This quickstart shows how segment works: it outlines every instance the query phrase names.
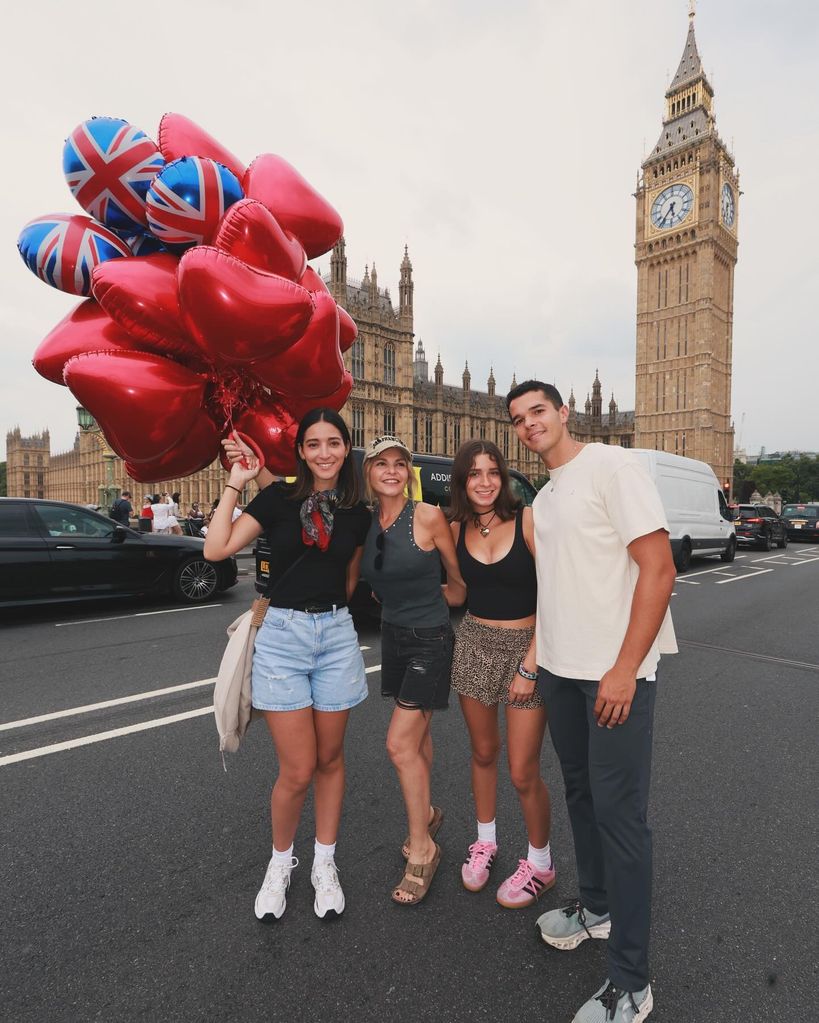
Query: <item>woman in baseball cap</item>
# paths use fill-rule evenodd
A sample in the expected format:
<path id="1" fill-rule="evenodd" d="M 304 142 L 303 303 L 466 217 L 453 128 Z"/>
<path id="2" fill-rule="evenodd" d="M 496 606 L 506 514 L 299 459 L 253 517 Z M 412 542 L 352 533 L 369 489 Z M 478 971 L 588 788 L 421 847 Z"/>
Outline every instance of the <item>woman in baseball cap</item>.
<path id="1" fill-rule="evenodd" d="M 416 500 L 417 483 L 408 446 L 392 435 L 376 438 L 366 451 L 362 468 L 365 484 L 374 504 L 372 522 L 364 547 L 361 572 L 382 604 L 381 692 L 396 703 L 387 734 L 386 747 L 400 779 L 409 823 L 409 834 L 402 851 L 408 862 L 404 874 L 392 892 L 392 900 L 403 905 L 415 905 L 424 898 L 440 861 L 441 851 L 434 838 L 444 818 L 440 809 L 431 805 L 430 782 L 432 751 L 430 728 L 433 711 L 448 707 L 453 640 L 448 605 L 461 605 L 467 593 L 459 571 L 452 534 L 441 509 Z M 446 570 L 447 583 L 442 586 L 442 568 Z"/>

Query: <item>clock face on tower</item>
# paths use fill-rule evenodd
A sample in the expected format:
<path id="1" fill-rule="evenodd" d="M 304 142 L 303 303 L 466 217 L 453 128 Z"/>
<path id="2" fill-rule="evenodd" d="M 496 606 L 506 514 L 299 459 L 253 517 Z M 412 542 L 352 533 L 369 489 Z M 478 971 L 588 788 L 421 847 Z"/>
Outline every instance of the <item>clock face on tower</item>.
<path id="1" fill-rule="evenodd" d="M 659 193 L 654 200 L 651 207 L 651 220 L 655 227 L 659 229 L 673 228 L 688 217 L 693 206 L 694 197 L 692 189 L 687 184 L 679 183 L 670 186 Z"/>
<path id="2" fill-rule="evenodd" d="M 735 219 L 735 203 L 733 191 L 728 183 L 724 183 L 721 196 L 721 214 L 723 222 L 726 227 L 732 227 Z"/>

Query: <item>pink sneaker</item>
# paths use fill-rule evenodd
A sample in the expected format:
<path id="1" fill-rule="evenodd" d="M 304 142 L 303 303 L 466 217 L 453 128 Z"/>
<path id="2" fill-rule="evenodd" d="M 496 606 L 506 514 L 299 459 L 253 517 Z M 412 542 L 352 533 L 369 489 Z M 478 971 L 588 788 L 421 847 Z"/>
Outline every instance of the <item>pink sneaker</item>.
<path id="1" fill-rule="evenodd" d="M 538 898 L 555 884 L 556 876 L 554 865 L 545 871 L 538 871 L 528 859 L 520 859 L 518 868 L 513 875 L 502 882 L 497 893 L 497 900 L 499 904 L 507 908 L 523 908 L 531 905 L 536 902 Z"/>
<path id="2" fill-rule="evenodd" d="M 484 841 L 477 841 L 469 846 L 469 856 L 461 869 L 463 886 L 470 891 L 479 893 L 487 884 L 497 851 L 497 844 Z"/>

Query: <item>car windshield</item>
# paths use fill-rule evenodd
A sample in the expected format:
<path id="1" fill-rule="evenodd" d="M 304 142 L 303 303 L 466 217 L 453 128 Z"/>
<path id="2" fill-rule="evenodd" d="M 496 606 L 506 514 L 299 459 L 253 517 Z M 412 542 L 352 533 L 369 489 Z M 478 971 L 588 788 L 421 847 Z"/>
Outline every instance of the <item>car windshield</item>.
<path id="1" fill-rule="evenodd" d="M 735 509 L 736 516 L 742 519 L 746 519 L 758 517 L 758 510 L 752 506 L 742 506 Z"/>
<path id="2" fill-rule="evenodd" d="M 782 513 L 783 517 L 789 519 L 814 519 L 819 518 L 819 505 L 799 505 L 795 504 L 785 506 Z"/>

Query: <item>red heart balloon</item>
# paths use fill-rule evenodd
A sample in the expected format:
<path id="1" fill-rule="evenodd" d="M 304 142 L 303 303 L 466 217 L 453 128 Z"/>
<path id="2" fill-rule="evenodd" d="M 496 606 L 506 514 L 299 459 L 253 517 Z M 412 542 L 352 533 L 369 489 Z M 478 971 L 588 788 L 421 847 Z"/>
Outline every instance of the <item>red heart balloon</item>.
<path id="1" fill-rule="evenodd" d="M 340 329 L 339 336 L 340 349 L 342 353 L 346 352 L 352 345 L 358 335 L 358 329 L 356 323 L 347 311 L 343 307 L 338 307 Z"/>
<path id="2" fill-rule="evenodd" d="M 264 204 L 252 199 L 242 199 L 229 208 L 224 215 L 214 242 L 215 247 L 265 271 L 296 281 L 303 275 L 306 265 L 306 255 L 299 241 L 284 231 Z"/>
<path id="3" fill-rule="evenodd" d="M 35 351 L 32 362 L 37 372 L 50 381 L 64 385 L 63 374 L 65 365 L 72 357 L 89 352 L 104 351 L 137 351 L 138 343 L 124 331 L 104 312 L 92 297 L 80 303 L 49 332 Z"/>
<path id="4" fill-rule="evenodd" d="M 104 263 L 95 268 L 92 286 L 93 294 L 110 317 L 131 335 L 141 341 L 143 349 L 161 354 L 172 354 L 201 366 L 201 352 L 189 337 L 183 322 L 177 292 L 176 272 L 178 263 L 177 257 L 166 252 L 151 255 Z"/>
<path id="5" fill-rule="evenodd" d="M 219 448 L 220 432 L 213 420 L 203 412 L 195 420 L 183 439 L 158 459 L 136 463 L 126 462 L 126 469 L 130 477 L 138 482 L 168 482 L 194 473 L 206 467 L 216 459 Z"/>
<path id="6" fill-rule="evenodd" d="M 265 154 L 256 158 L 247 169 L 242 184 L 244 194 L 265 204 L 285 230 L 292 232 L 301 242 L 309 259 L 321 255 L 333 247 L 343 233 L 343 223 L 337 211 L 283 158 L 274 154 Z"/>
<path id="7" fill-rule="evenodd" d="M 321 277 L 312 267 L 308 265 L 300 279 L 299 284 L 311 293 L 324 292 L 329 293 L 329 289 Z"/>
<path id="8" fill-rule="evenodd" d="M 245 435 L 257 445 L 263 453 L 266 467 L 275 475 L 292 475 L 295 471 L 295 439 L 298 428 L 298 423 L 286 408 L 269 399 L 260 399 L 241 413 L 235 421 L 235 428 L 241 435 Z M 230 469 L 222 451 L 220 457 L 225 468 Z"/>
<path id="9" fill-rule="evenodd" d="M 222 164 L 232 171 L 240 181 L 245 173 L 245 165 L 208 133 L 194 122 L 183 115 L 174 113 L 165 113 L 160 122 L 158 136 L 158 146 L 167 163 L 185 156 L 196 156 L 209 158 Z"/>
<path id="10" fill-rule="evenodd" d="M 256 361 L 253 365 L 253 375 L 275 392 L 285 394 L 296 393 L 306 397 L 311 397 L 334 392 L 341 384 L 344 372 L 344 366 L 339 345 L 339 319 L 336 303 L 329 294 L 320 292 L 314 296 L 315 311 L 309 325 L 301 338 L 281 354 L 271 359 Z"/>
<path id="11" fill-rule="evenodd" d="M 305 398 L 298 395 L 282 395 L 280 400 L 292 414 L 298 423 L 312 409 L 322 407 L 340 411 L 350 394 L 353 386 L 353 379 L 351 373 L 345 370 L 341 385 L 332 394 L 311 398 Z"/>
<path id="12" fill-rule="evenodd" d="M 67 385 L 78 400 L 96 419 L 111 447 L 125 460 L 132 463 L 153 461 L 161 457 L 184 438 L 201 413 L 206 383 L 205 379 L 182 366 L 156 355 L 133 352 L 102 352 L 76 356 L 66 364 L 64 377 Z"/>
<path id="13" fill-rule="evenodd" d="M 282 352 L 302 335 L 312 316 L 314 306 L 310 293 L 293 282 L 255 268 L 213 247 L 196 246 L 185 253 L 180 261 L 177 275 L 180 304 L 187 327 L 198 344 L 210 357 L 229 363 L 247 363 Z"/>

